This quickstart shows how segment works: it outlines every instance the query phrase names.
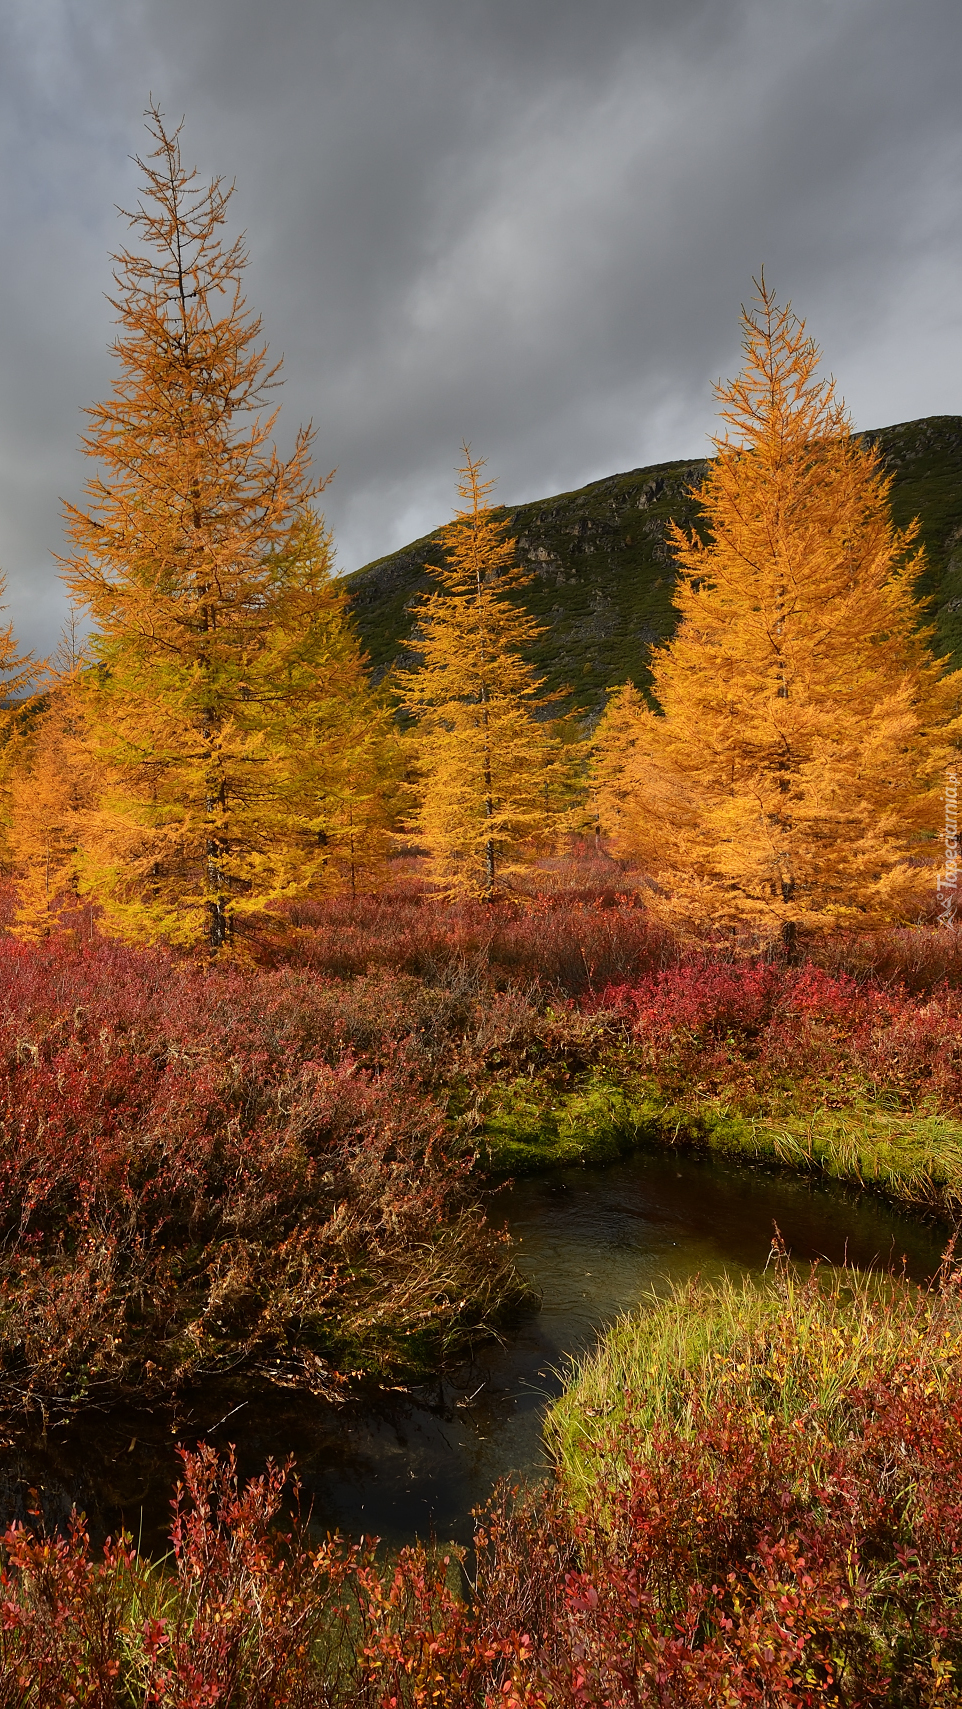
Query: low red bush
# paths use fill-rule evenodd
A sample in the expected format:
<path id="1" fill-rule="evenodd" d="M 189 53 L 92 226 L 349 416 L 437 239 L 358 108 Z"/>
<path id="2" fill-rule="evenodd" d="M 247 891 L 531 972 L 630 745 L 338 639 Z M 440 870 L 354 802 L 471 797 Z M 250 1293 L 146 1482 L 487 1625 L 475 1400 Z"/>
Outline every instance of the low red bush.
<path id="1" fill-rule="evenodd" d="M 828 1104 L 843 1104 L 855 1097 L 893 1093 L 911 1107 L 930 1095 L 948 1112 L 962 1113 L 962 992 L 944 983 L 921 999 L 900 987 L 833 973 L 814 965 L 720 963 L 701 958 L 607 989 L 596 999 L 595 1009 L 625 1019 L 637 1062 L 676 1094 L 694 1088 L 740 1098 L 783 1093 L 801 1101 L 817 1096 Z"/>
<path id="2" fill-rule="evenodd" d="M 176 1500 L 171 1575 L 138 1559 L 125 1539 L 95 1559 L 80 1521 L 67 1538 L 49 1539 L 15 1527 L 6 1536 L 0 1626 L 0 1704 L 63 1709 L 69 1704 L 244 1705 L 244 1709 L 419 1705 L 530 1709 L 894 1709 L 951 1709 L 962 1693 L 962 1390 L 908 1366 L 847 1396 L 849 1430 L 829 1441 L 815 1417 L 784 1423 L 715 1411 L 695 1418 L 693 1432 L 662 1428 L 650 1437 L 619 1443 L 620 1475 L 598 1491 L 590 1515 L 571 1510 L 560 1488 L 493 1505 L 475 1535 L 475 1588 L 466 1601 L 451 1583 L 451 1559 L 408 1548 L 392 1565 L 336 1539 L 317 1544 L 299 1524 L 280 1526 L 283 1474 L 276 1469 L 239 1491 L 231 1462 L 218 1464 L 210 1450 L 185 1457 L 185 1485 Z"/>
<path id="3" fill-rule="evenodd" d="M 880 1098 L 962 1114 L 962 993 L 947 981 L 913 991 L 867 972 L 813 963 L 800 967 L 681 950 L 631 898 L 564 891 L 525 903 L 447 905 L 413 891 L 293 909 L 289 965 L 202 964 L 101 939 L 0 944 L 0 1408 L 36 1401 L 60 1409 L 136 1386 L 167 1389 L 237 1360 L 283 1365 L 325 1388 L 337 1363 L 391 1369 L 490 1319 L 489 1310 L 518 1296 L 504 1248 L 489 1235 L 468 1191 L 470 1124 L 493 1080 L 536 1079 L 568 1088 L 594 1067 L 646 1074 L 675 1101 L 715 1094 L 748 1111 L 840 1105 Z"/>
<path id="4" fill-rule="evenodd" d="M 466 1161 L 451 1157 L 441 1111 L 407 1060 L 404 1041 L 413 1023 L 399 1002 L 380 1015 L 372 998 L 366 1063 L 350 1053 L 351 1008 L 328 983 L 230 966 L 208 970 L 100 940 L 79 950 L 52 943 L 38 948 L 0 939 L 0 1299 L 0 1402 L 62 1408 L 136 1387 L 147 1394 L 239 1361 L 280 1363 L 324 1390 L 343 1348 L 353 1363 L 417 1363 L 418 1345 L 475 1325 L 512 1281 L 505 1253 L 465 1194 Z"/>
<path id="5" fill-rule="evenodd" d="M 276 963 L 344 978 L 381 969 L 435 979 L 453 965 L 475 970 L 493 987 L 506 981 L 533 983 L 543 990 L 574 997 L 637 973 L 676 960 L 680 950 L 671 935 L 653 922 L 636 896 L 607 888 L 567 889 L 514 902 L 445 902 L 413 887 L 356 899 L 337 897 L 290 908 L 291 932 L 277 941 L 270 955 Z"/>
<path id="6" fill-rule="evenodd" d="M 498 1577 L 529 1575 L 551 1588 L 535 1618 L 530 1660 L 516 1670 L 514 1702 L 633 1709 L 641 1705 L 760 1705 L 812 1709 L 818 1706 L 948 1705 L 962 1701 L 962 1503 L 962 1395 L 937 1396 L 904 1371 L 899 1378 L 850 1395 L 851 1431 L 844 1443 L 830 1446 L 819 1436 L 817 1421 L 770 1425 L 765 1436 L 736 1417 L 702 1417 L 693 1438 L 664 1430 L 628 1451 L 627 1474 L 599 1493 L 598 1517 L 569 1520 L 569 1563 L 563 1577 L 556 1571 L 558 1527 L 565 1528 L 564 1504 L 550 1509 L 550 1523 L 522 1524 L 524 1567 L 510 1521 L 494 1538 Z"/>

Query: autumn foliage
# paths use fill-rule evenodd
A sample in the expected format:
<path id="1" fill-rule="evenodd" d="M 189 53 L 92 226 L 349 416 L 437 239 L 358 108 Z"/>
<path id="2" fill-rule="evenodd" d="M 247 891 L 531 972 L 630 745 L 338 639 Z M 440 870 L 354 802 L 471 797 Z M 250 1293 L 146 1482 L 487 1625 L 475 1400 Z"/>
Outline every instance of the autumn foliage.
<path id="1" fill-rule="evenodd" d="M 414 721 L 409 743 L 414 761 L 417 806 L 411 824 L 428 852 L 433 876 L 447 893 L 493 898 L 497 887 L 549 846 L 565 805 L 562 743 L 548 716 L 552 708 L 523 652 L 540 631 L 534 622 L 509 596 L 529 579 L 517 565 L 515 543 L 488 499 L 493 482 L 480 479 L 482 464 L 466 448 L 458 486 L 462 506 L 440 536 L 445 562 L 432 570 L 439 588 L 419 601 L 414 648 L 421 656 L 420 668 L 396 673 L 403 706 Z"/>
<path id="2" fill-rule="evenodd" d="M 577 824 L 576 739 L 525 657 L 539 631 L 512 596 L 528 579 L 470 450 L 411 646 L 421 662 L 374 690 L 349 619 L 310 467 L 310 428 L 280 457 L 268 395 L 278 376 L 243 296 L 244 242 L 223 237 L 230 191 L 183 168 L 178 139 L 154 107 L 132 245 L 115 256 L 115 388 L 88 412 L 86 500 L 69 507 L 65 583 L 92 633 L 67 638 L 32 698 L 38 670 L 0 630 L 0 807 L 10 903 L 0 936 L 0 1420 L 10 1438 L 130 1401 L 161 1411 L 200 1383 L 299 1388 L 334 1404 L 354 1381 L 434 1372 L 504 1326 L 527 1292 L 486 1212 L 479 1177 L 497 1165 L 492 1129 L 607 1108 L 618 1142 L 703 1143 L 710 1109 L 733 1128 L 834 1114 L 944 1125 L 905 1174 L 894 1142 L 887 1190 L 942 1212 L 962 1204 L 962 1148 L 943 1133 L 962 1118 L 962 937 L 917 925 L 938 858 L 939 783 L 962 731 L 958 680 L 932 658 L 913 586 L 921 556 L 890 519 L 889 484 L 872 449 L 856 440 L 803 325 L 761 284 L 757 311 L 744 314 L 744 372 L 720 391 L 724 422 L 691 537 L 674 530 L 679 629 L 653 660 L 654 707 L 630 684 L 613 697 L 593 739 L 593 799 L 614 854 L 559 856 L 558 841 Z M 233 1459 L 186 1452 L 166 1564 L 148 1563 L 125 1536 L 96 1551 L 78 1515 L 64 1536 L 13 1525 L 1 1542 L 0 1709 L 210 1708 L 543 1709 L 947 1709 L 962 1704 L 962 1335 L 958 1277 L 949 1262 L 929 1295 L 886 1280 L 864 1366 L 839 1377 L 845 1303 L 810 1279 L 805 1322 L 783 1266 L 775 1316 L 729 1360 L 716 1335 L 705 1370 L 656 1420 L 623 1382 L 587 1477 L 492 1502 L 465 1559 L 409 1548 L 392 1562 L 290 1518 L 289 1466 L 241 1487 Z M 815 1398 L 785 1410 L 789 1341 L 833 1373 L 833 1419 Z M 391 834 L 402 825 L 418 842 L 408 883 L 385 881 Z"/>
<path id="3" fill-rule="evenodd" d="M 290 975 L 177 967 L 163 951 L 136 952 L 101 940 L 72 952 L 56 941 L 38 947 L 0 941 L 4 995 L 0 1020 L 0 1224 L 3 1230 L 0 1404 L 7 1414 L 58 1413 L 132 1394 L 170 1396 L 186 1383 L 230 1369 L 336 1394 L 342 1368 L 407 1369 L 486 1326 L 518 1289 L 504 1247 L 488 1228 L 465 1179 L 470 1158 L 453 1158 L 439 1107 L 405 1044 L 412 1022 L 401 993 L 343 995 L 339 988 Z"/>
<path id="4" fill-rule="evenodd" d="M 693 1089 L 733 1099 L 743 1108 L 759 1111 L 810 1102 L 829 1108 L 880 1100 L 890 1109 L 927 1107 L 962 1116 L 962 995 L 956 985 L 939 982 L 919 1000 L 898 983 L 855 979 L 849 972 L 835 973 L 810 962 L 801 967 L 732 964 L 707 958 L 648 973 L 627 984 L 609 986 L 594 1001 L 610 1023 L 620 1016 L 629 1027 L 634 1065 L 655 1074 L 666 1095 L 683 1095 Z"/>
<path id="5" fill-rule="evenodd" d="M 95 462 L 83 507 L 67 505 L 66 587 L 93 627 L 83 653 L 52 672 L 4 749 L 9 860 L 21 887 L 15 930 L 36 938 L 84 906 L 124 940 L 247 952 L 269 918 L 335 890 L 357 895 L 383 882 L 393 832 L 408 830 L 440 895 L 487 900 L 526 889 L 522 877 L 583 823 L 583 736 L 558 711 L 526 656 L 540 629 L 512 596 L 529 580 L 469 448 L 459 475 L 460 508 L 441 534 L 434 589 L 416 603 L 412 666 L 394 672 L 395 709 L 371 686 L 333 566 L 331 539 L 315 508 L 308 428 L 281 459 L 268 397 L 279 376 L 243 299 L 244 242 L 223 236 L 230 191 L 197 182 L 155 108 L 141 204 L 129 217 L 136 243 L 116 256 L 117 374 L 113 395 L 91 409 L 83 448 Z M 699 494 L 703 518 L 691 537 L 672 529 L 679 629 L 652 659 L 653 707 L 629 684 L 613 696 L 592 741 L 591 813 L 615 853 L 634 862 L 652 915 L 693 937 L 724 931 L 742 949 L 838 928 L 871 932 L 921 915 L 938 860 L 939 788 L 961 730 L 958 681 L 931 657 L 914 585 L 922 563 L 913 528 L 899 534 L 891 521 L 888 480 L 873 449 L 854 437 L 833 385 L 818 380 L 819 349 L 761 280 L 757 311 L 743 313 L 745 368 L 719 392 L 726 429 Z M 5 632 L 10 692 L 28 680 Z"/>
<path id="6" fill-rule="evenodd" d="M 674 599 L 681 619 L 674 638 L 652 657 L 653 711 L 631 687 L 615 697 L 597 734 L 595 779 L 601 820 L 617 848 L 634 853 L 657 881 L 650 905 L 660 916 L 697 931 L 708 923 L 763 940 L 842 925 L 865 929 L 915 917 L 933 886 L 942 773 L 958 739 L 959 684 L 929 654 L 912 585 L 922 564 L 910 530 L 901 536 L 891 522 L 888 479 L 873 448 L 855 439 L 832 384 L 818 380 L 819 351 L 789 307 L 779 308 L 763 279 L 756 312 L 743 313 L 745 366 L 737 379 L 718 388 L 722 418 L 735 433 L 715 440 L 716 454 L 701 489 L 702 528 L 688 538 L 675 527 L 672 542 L 681 573 Z"/>
<path id="7" fill-rule="evenodd" d="M 824 1709 L 951 1708 L 962 1700 L 962 1402 L 957 1359 L 944 1356 L 960 1325 L 951 1270 L 938 1294 L 923 1304 L 898 1280 L 880 1297 L 888 1356 L 874 1366 L 867 1347 L 858 1380 L 839 1383 L 831 1411 L 781 1404 L 770 1341 L 744 1336 L 720 1356 L 712 1401 L 684 1389 L 682 1416 L 643 1433 L 626 1424 L 602 1452 L 590 1503 L 573 1498 L 563 1483 L 513 1499 L 503 1491 L 479 1523 L 464 1579 L 452 1555 L 409 1547 L 392 1563 L 338 1539 L 318 1540 L 283 1516 L 281 1470 L 239 1488 L 231 1459 L 218 1463 L 210 1449 L 184 1456 L 184 1482 L 175 1500 L 170 1571 L 157 1570 L 122 1539 L 95 1559 L 81 1521 L 66 1538 L 48 1539 L 17 1526 L 6 1534 L 0 1659 L 6 1704 L 67 1709 L 82 1678 L 89 1703 L 192 1706 L 221 1702 L 270 1709 L 383 1709 L 433 1703 L 457 1709 L 690 1709 Z M 810 1338 L 799 1356 L 820 1367 L 849 1335 L 837 1292 L 807 1317 Z"/>
<path id="8" fill-rule="evenodd" d="M 331 539 L 311 503 L 321 488 L 310 475 L 311 433 L 302 429 L 285 460 L 271 442 L 277 413 L 266 409 L 278 376 L 242 296 L 243 242 L 223 240 L 229 195 L 218 180 L 203 188 L 182 164 L 178 137 L 152 108 L 148 122 L 156 148 L 143 162 L 144 197 L 129 219 L 137 244 L 115 256 L 116 382 L 112 397 L 90 409 L 84 448 L 97 467 L 87 483 L 86 507 L 65 507 L 73 553 L 63 564 L 65 584 L 93 626 L 82 668 L 56 683 L 28 769 L 25 799 L 36 793 L 49 802 L 42 819 L 22 811 L 16 837 L 28 930 L 42 924 L 42 906 L 78 892 L 93 898 L 114 931 L 128 939 L 228 947 L 237 922 L 288 897 L 354 882 L 382 854 L 394 745 L 387 711 L 371 690 L 332 568 Z M 78 739 L 89 757 L 72 764 Z M 92 802 L 73 799 L 89 785 Z"/>
<path id="9" fill-rule="evenodd" d="M 3 1231 L 0 1403 L 8 1419 L 44 1407 L 57 1413 L 133 1394 L 170 1398 L 195 1380 L 233 1369 L 335 1393 L 344 1370 L 416 1370 L 491 1330 L 520 1296 L 509 1255 L 479 1211 L 472 1160 L 484 1142 L 486 1114 L 516 1084 L 552 1103 L 593 1082 L 634 1087 L 673 1111 L 666 1138 L 698 1144 L 701 1100 L 762 1117 L 815 1109 L 962 1113 L 962 1014 L 958 944 L 945 932 L 909 933 L 874 946 L 879 967 L 859 966 L 864 944 L 832 942 L 829 965 L 743 964 L 686 950 L 632 902 L 612 894 L 559 896 L 533 909 L 477 901 L 443 905 L 415 892 L 299 905 L 285 959 L 273 967 L 203 966 L 85 934 L 29 944 L 0 939 L 0 1225 Z"/>

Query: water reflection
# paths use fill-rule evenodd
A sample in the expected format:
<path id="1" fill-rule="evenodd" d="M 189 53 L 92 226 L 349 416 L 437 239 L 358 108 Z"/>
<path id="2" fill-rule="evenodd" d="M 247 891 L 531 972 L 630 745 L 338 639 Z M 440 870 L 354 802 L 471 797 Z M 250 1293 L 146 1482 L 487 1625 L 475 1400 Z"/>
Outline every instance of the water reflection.
<path id="1" fill-rule="evenodd" d="M 336 1411 L 310 1398 L 286 1393 L 197 1396 L 177 1424 L 179 1439 L 236 1444 L 244 1473 L 293 1453 L 317 1527 L 380 1536 L 393 1545 L 417 1536 L 469 1540 L 472 1507 L 482 1504 L 499 1478 L 535 1475 L 542 1467 L 541 1422 L 547 1400 L 558 1393 L 566 1360 L 588 1347 L 599 1331 L 667 1279 L 761 1272 L 776 1224 L 797 1259 L 902 1267 L 921 1281 L 936 1271 L 945 1239 L 944 1230 L 901 1215 L 879 1201 L 730 1165 L 662 1154 L 641 1154 L 606 1170 L 568 1170 L 518 1183 L 494 1198 L 492 1218 L 506 1225 L 516 1243 L 516 1261 L 541 1295 L 542 1306 L 519 1319 L 501 1346 L 489 1347 L 456 1375 L 407 1391 L 385 1390 Z M 48 1443 L 40 1464 L 29 1468 L 52 1518 L 60 1518 L 74 1498 L 88 1510 L 98 1530 L 115 1529 L 120 1519 L 149 1545 L 160 1546 L 176 1467 L 170 1420 L 126 1410 Z M 17 1489 L 29 1469 L 11 1460 L 6 1469 L 8 1513 L 23 1507 Z"/>

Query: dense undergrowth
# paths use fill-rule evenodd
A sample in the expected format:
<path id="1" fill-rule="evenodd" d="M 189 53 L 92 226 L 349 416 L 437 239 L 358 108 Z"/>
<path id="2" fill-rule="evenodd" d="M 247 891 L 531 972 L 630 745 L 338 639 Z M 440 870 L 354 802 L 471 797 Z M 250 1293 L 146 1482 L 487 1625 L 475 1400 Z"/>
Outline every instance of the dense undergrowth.
<path id="1" fill-rule="evenodd" d="M 67 934 L 34 946 L 0 938 L 0 1395 L 8 1425 L 134 1394 L 146 1402 L 231 1371 L 336 1397 L 353 1375 L 425 1370 L 494 1331 L 523 1294 L 508 1251 L 483 1215 L 484 1172 L 615 1153 L 641 1141 L 719 1147 L 872 1183 L 911 1202 L 951 1212 L 962 1199 L 962 940 L 926 929 L 820 943 L 800 966 L 681 945 L 651 925 L 636 897 L 596 887 L 491 907 L 439 905 L 414 890 L 303 909 L 249 961 L 207 965 Z M 0 1637 L 0 1706 L 376 1706 L 744 1706 L 948 1709 L 962 1703 L 962 1303 L 954 1270 L 923 1295 L 902 1280 L 797 1280 L 781 1260 L 766 1290 L 689 1288 L 620 1325 L 579 1372 L 549 1425 L 560 1476 L 553 1487 L 493 1504 L 463 1565 L 410 1549 L 391 1563 L 337 1539 L 321 1543 L 283 1518 L 281 1471 L 238 1490 L 231 1463 L 188 1454 L 170 1560 L 158 1566 L 124 1542 L 94 1552 L 80 1520 L 68 1537 L 14 1528 L 6 1537 Z"/>
<path id="2" fill-rule="evenodd" d="M 0 1402 L 9 1418 L 39 1405 L 46 1415 L 136 1392 L 147 1399 L 235 1369 L 335 1396 L 353 1374 L 418 1372 L 459 1354 L 473 1337 L 491 1332 L 523 1295 L 505 1244 L 492 1233 L 482 1210 L 484 1176 L 562 1161 L 605 1159 L 641 1142 L 710 1146 L 874 1185 L 912 1204 L 951 1213 L 962 1203 L 962 950 L 959 933 L 921 929 L 819 944 L 805 964 L 734 959 L 717 948 L 687 949 L 651 923 L 637 897 L 596 884 L 496 906 L 441 904 L 412 887 L 357 901 L 338 899 L 293 910 L 288 930 L 256 945 L 260 960 L 207 965 L 69 933 L 33 945 L 0 938 Z"/>
<path id="3" fill-rule="evenodd" d="M 76 951 L 55 942 L 36 948 L 0 941 L 0 1227 L 0 1395 L 9 1416 L 35 1405 L 50 1413 L 135 1392 L 142 1399 L 239 1367 L 334 1395 L 346 1371 L 417 1369 L 488 1325 L 520 1291 L 503 1244 L 491 1233 L 466 1179 L 468 1160 L 452 1156 L 440 1109 L 412 1069 L 399 1042 L 380 1036 L 365 1065 L 352 1052 L 337 991 L 311 981 L 227 968 L 208 971 L 100 941 Z"/>
<path id="4" fill-rule="evenodd" d="M 394 1561 L 280 1522 L 283 1475 L 275 1469 L 243 1490 L 210 1450 L 186 1457 L 169 1562 L 153 1566 L 123 1540 L 95 1558 L 81 1522 L 59 1540 L 16 1527 L 6 1535 L 0 1651 L 0 1704 L 23 1709 L 162 1705 L 235 1709 L 437 1706 L 483 1709 L 724 1709 L 951 1709 L 962 1702 L 962 1309 L 957 1275 L 948 1266 L 936 1291 L 922 1296 L 907 1283 L 842 1276 L 798 1282 L 782 1264 L 768 1292 L 693 1289 L 652 1306 L 582 1373 L 559 1433 L 566 1438 L 565 1469 L 554 1486 L 513 1499 L 502 1493 L 480 1521 L 463 1588 L 451 1557 L 408 1548 Z"/>
<path id="5" fill-rule="evenodd" d="M 491 1166 L 518 1170 L 552 1161 L 600 1161 L 643 1141 L 693 1146 L 821 1174 L 882 1191 L 911 1205 L 955 1216 L 962 1205 L 962 992 L 943 976 L 944 946 L 932 945 L 935 979 L 926 987 L 912 942 L 905 940 L 906 962 L 918 985 L 816 965 L 731 964 L 701 956 L 649 971 L 580 1000 L 577 1012 L 549 1018 L 567 1031 L 563 1048 L 552 1056 L 550 1030 L 541 1035 L 547 1060 L 530 1055 L 524 1072 L 502 1077 L 489 1091 L 486 1139 Z"/>
<path id="6" fill-rule="evenodd" d="M 962 1275 L 954 1262 L 954 1240 L 930 1289 L 915 1287 L 898 1274 L 814 1267 L 805 1275 L 794 1270 L 777 1236 L 764 1277 L 706 1283 L 700 1277 L 653 1291 L 638 1309 L 622 1317 L 571 1370 L 563 1393 L 549 1413 L 546 1435 L 568 1491 L 579 1504 L 593 1498 L 601 1475 L 611 1480 L 640 1442 L 667 1430 L 694 1441 L 707 1416 L 732 1416 L 764 1435 L 784 1429 L 804 1430 L 811 1461 L 852 1434 L 854 1400 L 878 1382 L 902 1384 L 923 1377 L 928 1394 L 951 1395 L 962 1380 Z"/>

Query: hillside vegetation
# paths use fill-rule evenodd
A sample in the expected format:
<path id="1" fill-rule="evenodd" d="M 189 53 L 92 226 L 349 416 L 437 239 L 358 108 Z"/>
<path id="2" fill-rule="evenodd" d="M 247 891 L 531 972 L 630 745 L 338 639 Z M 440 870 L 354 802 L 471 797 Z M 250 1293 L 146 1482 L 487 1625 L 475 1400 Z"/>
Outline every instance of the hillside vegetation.
<path id="1" fill-rule="evenodd" d="M 569 688 L 575 707 L 591 713 L 601 708 L 606 688 L 628 681 L 647 687 L 650 648 L 673 634 L 675 567 L 665 536 L 670 520 L 689 527 L 699 514 L 692 495 L 708 465 L 704 460 L 660 463 L 602 479 L 582 488 L 503 510 L 519 545 L 519 557 L 535 579 L 515 596 L 546 629 L 531 654 L 550 689 Z M 936 650 L 962 665 L 962 416 L 934 416 L 873 431 L 863 436 L 877 443 L 894 478 L 891 507 L 898 527 L 918 516 L 928 565 L 919 590 L 930 599 Z M 413 627 L 412 605 L 432 584 L 426 568 L 440 559 L 440 529 L 362 568 L 346 578 L 354 618 L 378 680 L 397 662 L 412 663 L 406 645 Z"/>

